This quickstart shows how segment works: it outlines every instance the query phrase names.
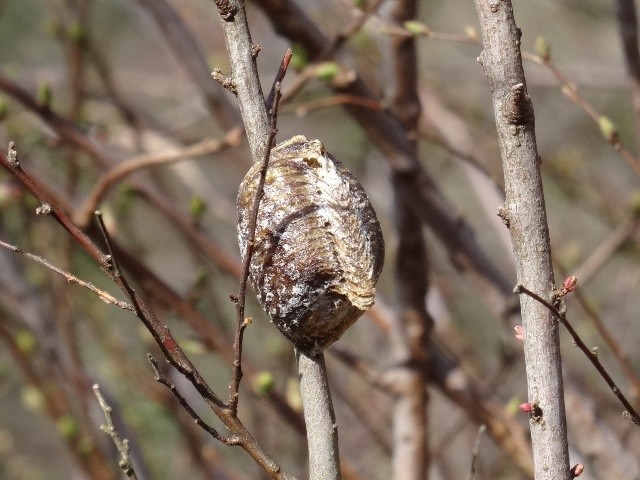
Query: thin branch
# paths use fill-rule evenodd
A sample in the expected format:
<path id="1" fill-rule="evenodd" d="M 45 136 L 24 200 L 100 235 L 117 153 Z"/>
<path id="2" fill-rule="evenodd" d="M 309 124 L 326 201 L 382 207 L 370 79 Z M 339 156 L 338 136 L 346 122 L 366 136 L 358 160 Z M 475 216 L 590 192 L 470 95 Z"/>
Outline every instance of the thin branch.
<path id="1" fill-rule="evenodd" d="M 100 391 L 98 383 L 93 385 L 93 390 L 101 409 L 105 416 L 106 423 L 100 426 L 100 430 L 110 437 L 120 455 L 120 459 L 118 464 L 124 473 L 128 477 L 132 479 L 137 480 L 137 476 L 129 454 L 129 443 L 128 439 L 122 439 L 116 429 L 113 422 L 112 415 L 112 409 L 107 403 Z"/>
<path id="2" fill-rule="evenodd" d="M 277 111 L 281 95 L 280 90 L 281 84 L 293 53 L 288 49 L 284 56 L 279 70 L 273 84 L 273 104 L 269 111 L 270 123 L 270 128 L 268 140 L 268 148 L 265 150 L 260 172 L 260 176 L 249 219 L 248 230 L 249 235 L 243 255 L 243 263 L 242 274 L 236 304 L 237 321 L 234 345 L 235 357 L 233 364 L 232 380 L 230 386 L 229 407 L 235 414 L 237 410 L 239 385 L 242 377 L 242 348 L 243 334 L 246 327 L 250 322 L 245 316 L 245 305 L 247 285 L 253 252 L 256 227 L 259 207 L 263 192 L 269 161 L 270 152 L 277 133 Z"/>
<path id="3" fill-rule="evenodd" d="M 637 148 L 640 148 L 640 112 L 640 53 L 638 41 L 638 23 L 636 7 L 634 0 L 616 0 L 617 8 L 617 17 L 625 60 L 628 74 L 631 80 L 631 94 L 636 130 L 636 140 Z"/>
<path id="4" fill-rule="evenodd" d="M 467 480 L 472 480 L 476 473 L 477 463 L 481 441 L 484 434 L 486 430 L 486 425 L 482 424 L 478 429 L 478 430 L 472 453 L 472 459 L 471 464 L 470 471 L 467 477 Z"/>
<path id="5" fill-rule="evenodd" d="M 149 353 L 147 353 L 147 358 L 151 365 L 154 372 L 154 379 L 159 383 L 167 387 L 187 413 L 191 416 L 195 424 L 199 426 L 211 436 L 226 445 L 233 446 L 239 445 L 240 441 L 238 437 L 226 437 L 221 435 L 217 430 L 206 423 L 202 419 L 193 409 L 186 400 L 179 392 L 176 386 L 172 383 L 163 375 L 155 358 Z"/>
<path id="6" fill-rule="evenodd" d="M 601 363 L 598 356 L 597 349 L 593 350 L 588 348 L 568 320 L 564 311 L 560 311 L 551 303 L 522 285 L 518 284 L 514 290 L 515 293 L 527 295 L 547 308 L 553 315 L 569 332 L 574 342 L 587 357 L 628 412 L 625 416 L 633 423 L 640 427 L 640 416 L 618 387 L 606 369 Z M 525 329 L 525 336 L 527 334 Z"/>
<path id="7" fill-rule="evenodd" d="M 108 293 L 96 287 L 91 283 L 82 280 L 70 273 L 51 264 L 43 258 L 37 255 L 25 251 L 16 246 L 4 242 L 0 240 L 0 246 L 19 254 L 39 264 L 65 278 L 69 283 L 76 284 L 89 290 L 96 294 L 105 303 L 114 305 L 124 310 L 133 311 L 133 306 L 117 299 Z"/>

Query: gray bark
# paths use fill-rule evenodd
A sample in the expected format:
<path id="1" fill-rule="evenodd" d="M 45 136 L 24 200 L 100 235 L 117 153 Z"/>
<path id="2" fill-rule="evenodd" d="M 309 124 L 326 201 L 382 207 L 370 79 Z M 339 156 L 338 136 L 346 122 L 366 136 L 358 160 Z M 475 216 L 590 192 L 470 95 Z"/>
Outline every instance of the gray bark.
<path id="1" fill-rule="evenodd" d="M 484 49 L 479 58 L 490 83 L 505 179 L 506 202 L 499 212 L 509 229 L 515 256 L 518 282 L 545 298 L 550 298 L 554 285 L 548 230 L 536 141 L 533 108 L 527 93 L 520 51 L 520 32 L 515 23 L 510 0 L 475 0 L 480 20 Z M 524 345 L 529 401 L 539 406 L 538 414 L 531 418 L 530 422 L 534 461 L 535 479 L 570 479 L 559 340 L 558 324 L 544 306 L 529 297 L 521 297 L 521 308 L 525 338 Z"/>

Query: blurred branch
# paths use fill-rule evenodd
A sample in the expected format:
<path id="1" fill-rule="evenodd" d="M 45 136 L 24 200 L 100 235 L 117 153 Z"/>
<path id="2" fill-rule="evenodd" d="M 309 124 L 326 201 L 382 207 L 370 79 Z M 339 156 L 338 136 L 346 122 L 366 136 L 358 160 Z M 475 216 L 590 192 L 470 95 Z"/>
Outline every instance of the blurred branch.
<path id="1" fill-rule="evenodd" d="M 397 295 L 397 314 L 393 316 L 392 340 L 394 361 L 395 399 L 393 410 L 393 471 L 395 480 L 422 480 L 428 477 L 429 467 L 427 406 L 428 408 L 427 381 L 424 367 L 428 365 L 429 360 L 426 348 L 433 326 L 433 320 L 427 312 L 425 306 L 428 284 L 429 267 L 425 242 L 420 219 L 408 198 L 407 193 L 410 189 L 406 174 L 394 171 L 391 178 L 394 193 L 395 223 L 398 244 L 395 271 Z M 388 53 L 389 64 L 390 109 L 406 133 L 412 158 L 417 159 L 418 155 L 415 134 L 420 114 L 420 103 L 417 90 L 418 72 L 418 62 L 414 38 L 389 38 Z M 388 4 L 388 13 L 391 21 L 398 24 L 413 19 L 417 12 L 417 2 L 413 0 L 396 0 Z"/>
<path id="2" fill-rule="evenodd" d="M 619 27 L 623 50 L 626 63 L 627 71 L 631 81 L 631 93 L 636 131 L 635 137 L 636 137 L 637 148 L 640 148 L 640 112 L 640 54 L 638 40 L 638 24 L 636 6 L 634 0 L 616 0 L 618 27 Z"/>
<path id="3" fill-rule="evenodd" d="M 227 98 L 223 90 L 217 86 L 215 81 L 211 77 L 211 69 L 208 64 L 200 46 L 191 32 L 185 25 L 180 16 L 166 0 L 138 0 L 139 4 L 143 6 L 152 16 L 164 35 L 164 39 L 173 52 L 176 60 L 181 64 L 185 71 L 200 90 L 204 98 L 207 107 L 212 117 L 218 120 L 223 129 L 229 130 L 239 124 L 240 120 L 236 108 Z"/>
<path id="4" fill-rule="evenodd" d="M 497 3 L 490 0 L 475 0 L 481 27 L 484 49 L 477 58 L 489 80 L 505 180 L 506 202 L 500 207 L 500 214 L 511 235 L 518 281 L 550 296 L 553 283 L 550 243 L 540 168 L 540 158 L 537 151 L 533 105 L 527 92 L 520 48 L 520 32 L 515 23 L 511 2 L 507 0 Z M 521 314 L 526 335 L 524 344 L 529 400 L 538 404 L 544 413 L 544 418 L 537 422 L 530 422 L 535 472 L 536 479 L 568 479 L 570 468 L 562 380 L 562 372 L 558 330 L 554 325 L 549 311 L 531 299 L 521 299 Z"/>
<path id="5" fill-rule="evenodd" d="M 102 175 L 89 194 L 83 205 L 74 216 L 76 221 L 81 225 L 87 225 L 90 221 L 93 213 L 109 190 L 118 182 L 127 176 L 145 168 L 221 152 L 229 148 L 238 146 L 243 136 L 243 131 L 239 126 L 231 130 L 221 139 L 206 139 L 193 145 L 176 150 L 163 152 L 142 154 L 119 164 Z"/>
<path id="6" fill-rule="evenodd" d="M 116 476 L 112 472 L 106 459 L 96 443 L 92 442 L 87 446 L 85 439 L 93 437 L 90 433 L 82 431 L 78 426 L 77 420 L 71 408 L 71 401 L 66 390 L 60 385 L 40 373 L 38 368 L 33 363 L 34 357 L 18 345 L 15 335 L 6 327 L 6 317 L 0 320 L 0 339 L 4 342 L 15 361 L 27 384 L 33 388 L 38 400 L 42 399 L 47 414 L 58 427 L 58 433 L 67 444 L 72 457 L 79 467 L 93 480 L 116 480 Z"/>

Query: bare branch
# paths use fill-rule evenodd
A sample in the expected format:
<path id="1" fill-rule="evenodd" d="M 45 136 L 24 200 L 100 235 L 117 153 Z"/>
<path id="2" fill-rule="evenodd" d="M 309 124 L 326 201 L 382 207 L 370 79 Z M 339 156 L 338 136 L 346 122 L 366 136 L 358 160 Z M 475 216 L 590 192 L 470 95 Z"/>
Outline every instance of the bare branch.
<path id="1" fill-rule="evenodd" d="M 537 291 L 546 292 L 550 296 L 554 281 L 539 158 L 537 150 L 533 106 L 527 92 L 520 49 L 520 30 L 516 27 L 511 1 L 475 0 L 481 27 L 484 49 L 478 58 L 489 80 L 505 180 L 506 203 L 500 209 L 511 236 L 519 282 L 529 284 Z M 526 334 L 524 345 L 529 400 L 538 403 L 545 415 L 541 421 L 531 423 L 531 431 L 536 479 L 569 480 L 569 459 L 558 328 L 551 318 L 550 312 L 533 300 L 524 298 L 521 302 L 522 321 Z"/>
<path id="2" fill-rule="evenodd" d="M 638 426 L 640 426 L 640 416 L 618 387 L 606 369 L 599 360 L 597 347 L 593 349 L 589 349 L 568 320 L 565 312 L 559 310 L 549 302 L 537 294 L 520 284 L 518 284 L 513 292 L 527 295 L 548 309 L 553 315 L 569 332 L 574 342 L 587 357 L 608 385 L 619 400 L 627 410 L 625 417 Z M 527 331 L 525 326 L 525 336 Z"/>
<path id="3" fill-rule="evenodd" d="M 100 299 L 106 303 L 115 305 L 122 309 L 126 310 L 133 311 L 133 306 L 117 299 L 108 293 L 96 287 L 91 283 L 82 280 L 72 274 L 61 269 L 51 264 L 43 258 L 34 254 L 25 251 L 16 246 L 11 245 L 0 240 L 0 246 L 19 254 L 43 266 L 65 278 L 70 283 L 77 284 L 95 293 Z"/>
<path id="4" fill-rule="evenodd" d="M 120 459 L 118 463 L 125 475 L 132 479 L 137 480 L 137 476 L 130 457 L 129 454 L 129 443 L 128 439 L 122 439 L 115 428 L 112 417 L 112 409 L 106 402 L 100 391 L 98 383 L 93 385 L 93 390 L 101 409 L 105 416 L 106 424 L 101 425 L 100 430 L 110 437 L 120 455 Z"/>
<path id="5" fill-rule="evenodd" d="M 476 473 L 477 463 L 481 441 L 484 434 L 486 430 L 486 425 L 482 424 L 478 429 L 478 430 L 472 453 L 472 458 L 470 470 L 468 477 L 467 475 L 467 480 L 472 480 Z"/>

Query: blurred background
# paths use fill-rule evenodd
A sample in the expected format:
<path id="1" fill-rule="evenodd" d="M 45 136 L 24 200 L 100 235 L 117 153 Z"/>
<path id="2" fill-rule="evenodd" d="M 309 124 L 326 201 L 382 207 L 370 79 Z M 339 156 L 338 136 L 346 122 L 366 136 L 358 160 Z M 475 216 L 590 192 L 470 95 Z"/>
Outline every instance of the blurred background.
<path id="1" fill-rule="evenodd" d="M 113 237 L 129 253 L 122 266 L 218 394 L 225 398 L 230 378 L 235 311 L 228 295 L 236 293 L 240 266 L 236 234 L 235 195 L 251 161 L 235 98 L 209 77 L 215 67 L 229 74 L 229 64 L 215 4 L 205 0 L 0 0 L 0 149 L 15 141 L 22 167 L 44 183 L 80 225 L 92 225 L 91 211 L 101 208 Z M 416 33 L 418 91 L 422 112 L 416 129 L 406 133 L 417 142 L 419 161 L 432 180 L 454 225 L 474 231 L 473 241 L 511 287 L 516 283 L 508 231 L 496 215 L 502 200 L 502 175 L 488 81 L 476 59 L 480 52 L 477 14 L 472 1 L 418 2 L 417 24 L 405 25 L 389 20 L 389 3 L 366 0 L 298 1 L 310 24 L 329 39 L 345 34 L 345 44 L 318 64 L 305 42 L 277 35 L 278 7 L 290 2 L 260 1 L 246 2 L 253 42 L 261 47 L 257 60 L 263 91 L 268 92 L 286 47 L 293 47 L 294 59 L 284 82 L 285 101 L 280 108 L 278 142 L 297 134 L 322 140 L 327 150 L 343 161 L 363 184 L 382 223 L 387 248 L 386 265 L 377 288 L 376 307 L 359 320 L 327 354 L 346 478 L 381 479 L 392 478 L 394 408 L 400 395 L 380 387 L 386 374 L 398 367 L 400 297 L 394 269 L 398 245 L 389 162 L 344 104 L 378 112 L 389 109 L 395 74 L 389 60 L 389 39 Z M 0 248 L 0 477 L 10 479 L 120 479 L 114 447 L 98 427 L 105 421 L 90 386 L 99 382 L 121 434 L 129 439 L 139 479 L 266 478 L 244 451 L 218 443 L 196 427 L 165 388 L 155 382 L 145 353 L 162 354 L 137 318 L 11 251 Z M 528 89 L 534 105 L 557 285 L 569 274 L 578 276 L 579 293 L 567 297 L 568 317 L 636 407 L 640 406 L 640 322 L 639 175 L 637 155 L 640 119 L 637 108 L 640 79 L 629 76 L 614 0 L 515 0 L 514 13 L 521 32 Z M 514 336 L 518 300 L 497 280 L 471 267 L 432 224 L 423 226 L 427 261 L 418 260 L 429 287 L 424 301 L 435 325 L 424 348 L 431 365 L 420 375 L 426 392 L 430 479 L 465 479 L 479 423 L 489 424 L 479 454 L 477 479 L 532 478 L 527 416 L 517 409 L 527 398 L 522 345 Z M 245 336 L 245 368 L 239 416 L 264 447 L 290 474 L 306 477 L 306 441 L 300 427 L 300 402 L 292 347 L 266 319 L 250 291 L 247 311 L 254 319 Z M 565 331 L 561 330 L 571 462 L 586 464 L 585 478 L 640 479 L 640 438 L 635 427 L 621 416 L 622 407 Z M 123 300 L 121 293 L 51 217 L 34 215 L 37 202 L 5 171 L 0 172 L 0 240 L 34 253 Z M 215 426 L 221 425 L 184 380 L 167 367 L 167 373 L 196 410 Z M 368 100 L 341 93 L 357 76 L 371 90 Z M 110 180 L 105 174 L 125 163 L 133 168 Z"/>

